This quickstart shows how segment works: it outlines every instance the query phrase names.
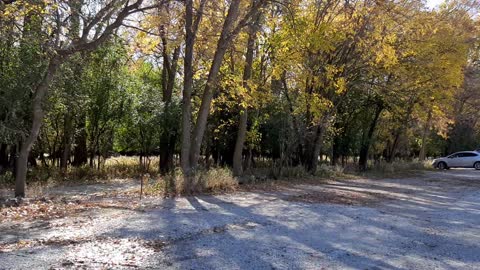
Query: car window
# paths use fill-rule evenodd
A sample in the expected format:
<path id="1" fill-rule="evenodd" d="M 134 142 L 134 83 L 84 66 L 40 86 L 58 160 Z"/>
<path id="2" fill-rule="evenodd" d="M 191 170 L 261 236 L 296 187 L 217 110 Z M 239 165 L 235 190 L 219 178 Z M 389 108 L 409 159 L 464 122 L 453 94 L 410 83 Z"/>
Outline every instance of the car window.
<path id="1" fill-rule="evenodd" d="M 458 156 L 458 154 L 453 154 L 449 156 L 447 157 L 449 158 L 457 158 Z"/>
<path id="2" fill-rule="evenodd" d="M 463 156 L 466 157 L 475 157 L 478 155 L 474 153 L 464 153 Z"/>

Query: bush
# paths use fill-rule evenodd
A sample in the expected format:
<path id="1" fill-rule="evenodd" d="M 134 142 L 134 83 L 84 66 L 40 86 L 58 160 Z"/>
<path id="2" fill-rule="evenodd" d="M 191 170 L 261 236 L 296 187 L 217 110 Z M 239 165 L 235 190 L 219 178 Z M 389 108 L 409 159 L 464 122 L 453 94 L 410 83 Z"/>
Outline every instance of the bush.
<path id="1" fill-rule="evenodd" d="M 40 166 L 33 168 L 29 172 L 29 182 L 66 182 L 88 182 L 101 180 L 120 179 L 138 178 L 145 174 L 153 175 L 154 176 L 158 175 L 158 158 L 149 158 L 149 166 L 146 168 L 140 166 L 138 157 L 114 157 L 106 160 L 104 164 L 98 169 L 86 165 L 78 167 L 69 167 L 66 171 L 62 171 L 59 167 L 50 167 Z"/>
<path id="2" fill-rule="evenodd" d="M 198 182 L 201 188 L 201 191 L 213 192 L 217 192 L 234 191 L 238 185 L 238 181 L 234 178 L 232 173 L 230 169 L 226 168 L 214 168 L 209 170 L 201 172 L 198 177 L 199 177 Z"/>
<path id="3" fill-rule="evenodd" d="M 10 184 L 14 183 L 14 177 L 11 171 L 6 171 L 5 173 L 0 175 L 0 186 L 6 185 L 10 185 Z"/>
<path id="4" fill-rule="evenodd" d="M 192 182 L 192 186 L 186 186 L 185 178 L 181 170 L 177 168 L 174 172 L 165 176 L 156 178 L 153 182 L 148 183 L 145 188 L 145 195 L 161 195 L 165 196 L 188 195 L 199 193 L 209 193 L 230 192 L 235 191 L 238 186 L 238 181 L 234 178 L 229 168 L 214 168 L 207 170 L 200 170 L 195 176 Z"/>

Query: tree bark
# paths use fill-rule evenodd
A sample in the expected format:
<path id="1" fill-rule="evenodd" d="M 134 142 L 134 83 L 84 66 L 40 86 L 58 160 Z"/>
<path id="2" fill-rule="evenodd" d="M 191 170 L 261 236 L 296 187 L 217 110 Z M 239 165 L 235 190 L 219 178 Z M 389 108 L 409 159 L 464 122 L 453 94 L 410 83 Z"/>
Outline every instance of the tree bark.
<path id="1" fill-rule="evenodd" d="M 233 157 L 233 176 L 239 176 L 243 174 L 243 163 L 242 154 L 247 131 L 248 117 L 248 108 L 241 105 L 239 125 Z M 252 71 L 256 37 L 257 25 L 253 25 L 249 29 L 249 35 L 247 43 L 247 47 L 245 64 L 243 78 L 243 86 L 248 92 L 249 88 L 248 81 L 250 80 Z M 258 18 L 255 23 L 256 24 L 258 23 Z"/>
<path id="2" fill-rule="evenodd" d="M 377 105 L 377 109 L 375 110 L 375 114 L 373 120 L 370 125 L 367 135 L 367 137 L 362 143 L 360 151 L 359 162 L 359 167 L 360 171 L 364 171 L 368 168 L 367 167 L 368 154 L 372 140 L 375 129 L 382 111 L 383 111 L 383 105 Z"/>
<path id="3" fill-rule="evenodd" d="M 175 147 L 177 128 L 177 121 L 171 110 L 172 97 L 177 67 L 178 57 L 179 59 L 180 48 L 176 47 L 173 52 L 171 60 L 167 48 L 168 44 L 164 27 L 160 25 L 160 32 L 162 43 L 163 71 L 162 69 L 162 86 L 164 107 L 163 124 L 160 141 L 160 152 L 159 171 L 163 174 L 173 171 L 174 165 L 173 158 Z"/>
<path id="4" fill-rule="evenodd" d="M 313 148 L 311 152 L 311 154 L 306 164 L 306 167 L 307 171 L 313 174 L 316 172 L 318 165 L 318 158 L 320 154 L 323 143 L 323 140 L 326 128 L 326 122 L 328 118 L 324 118 L 325 120 L 320 124 L 318 126 L 316 130 L 316 134 L 314 139 Z"/>
<path id="5" fill-rule="evenodd" d="M 95 148 L 93 145 L 91 149 L 89 149 L 89 156 L 90 154 L 89 163 L 89 167 L 93 169 L 94 168 L 95 154 Z"/>
<path id="6" fill-rule="evenodd" d="M 183 174 L 186 176 L 190 175 L 190 166 L 189 157 L 191 138 L 191 120 L 192 116 L 191 99 L 193 84 L 193 53 L 196 34 L 194 30 L 193 17 L 193 0 L 185 0 L 185 30 L 186 34 L 185 41 L 184 70 L 184 79 L 182 105 L 182 140 L 180 161 Z"/>
<path id="7" fill-rule="evenodd" d="M 62 171 L 66 171 L 68 163 L 69 158 L 70 160 L 71 146 L 71 136 L 72 138 L 71 132 L 73 127 L 72 118 L 69 112 L 67 112 L 64 117 L 64 134 L 62 142 L 62 153 L 60 161 L 60 167 Z"/>
<path id="8" fill-rule="evenodd" d="M 160 150 L 160 159 L 159 168 L 161 173 L 164 174 L 173 171 L 174 165 L 174 159 L 173 161 L 174 155 L 176 138 L 176 133 L 177 131 L 175 127 L 171 127 L 176 124 L 171 122 L 176 120 L 172 118 L 171 112 L 168 112 L 169 108 L 172 104 L 166 104 L 165 111 L 164 113 L 166 118 L 164 124 L 165 124 L 164 129 L 161 135 Z"/>
<path id="9" fill-rule="evenodd" d="M 29 154 L 38 136 L 43 120 L 44 113 L 42 105 L 45 96 L 57 70 L 63 59 L 57 56 L 53 56 L 50 61 L 44 76 L 42 80 L 36 89 L 34 95 L 33 102 L 32 125 L 27 138 L 22 143 L 16 165 L 15 197 L 25 197 L 26 182 L 26 178 L 28 167 L 28 160 Z"/>
<path id="10" fill-rule="evenodd" d="M 3 174 L 6 170 L 7 167 L 8 169 L 8 145 L 3 143 L 2 143 L 0 147 L 0 174 Z"/>
<path id="11" fill-rule="evenodd" d="M 421 145 L 421 147 L 419 155 L 419 161 L 424 161 L 426 157 L 426 140 L 427 134 L 430 128 L 431 121 L 432 115 L 432 110 L 431 108 L 428 112 L 427 120 L 424 127 L 422 134 Z"/>
<path id="12" fill-rule="evenodd" d="M 79 130 L 78 134 L 75 138 L 75 144 L 73 156 L 73 160 L 72 165 L 75 166 L 81 166 L 87 164 L 88 160 L 87 139 L 85 117 L 83 114 L 77 126 L 78 131 Z"/>

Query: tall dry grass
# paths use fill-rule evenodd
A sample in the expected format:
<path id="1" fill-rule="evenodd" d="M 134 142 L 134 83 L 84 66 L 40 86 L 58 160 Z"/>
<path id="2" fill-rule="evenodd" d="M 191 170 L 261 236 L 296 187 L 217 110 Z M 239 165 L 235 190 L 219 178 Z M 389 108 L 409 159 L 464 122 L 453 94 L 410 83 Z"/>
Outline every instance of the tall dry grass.
<path id="1" fill-rule="evenodd" d="M 236 190 L 238 186 L 238 180 L 233 175 L 229 168 L 217 167 L 219 168 L 212 168 L 208 170 L 200 170 L 190 180 L 190 186 L 187 186 L 185 177 L 180 169 L 177 169 L 169 175 L 158 177 L 149 183 L 146 187 L 145 191 L 147 195 L 164 195 L 168 196 L 185 195 L 200 193 L 209 193 L 232 192 Z"/>
<path id="2" fill-rule="evenodd" d="M 87 166 L 77 167 L 69 167 L 65 172 L 56 167 L 49 167 L 39 166 L 29 171 L 28 181 L 29 193 L 41 194 L 44 190 L 58 185 L 106 182 L 116 179 L 123 179 L 144 180 L 144 194 L 149 195 L 173 196 L 200 193 L 232 192 L 238 188 L 239 180 L 233 176 L 229 168 L 216 167 L 208 170 L 199 170 L 187 186 L 181 170 L 177 168 L 174 172 L 167 175 L 159 175 L 158 170 L 158 157 L 149 158 L 147 162 L 148 166 L 142 166 L 138 157 L 128 157 L 122 156 L 107 159 L 99 169 Z M 314 174 L 307 172 L 303 166 L 287 167 L 281 167 L 269 166 L 252 169 L 241 179 L 243 183 L 256 184 L 280 180 L 292 183 L 305 180 L 344 179 L 359 177 L 367 177 L 378 178 L 410 176 L 424 170 L 431 168 L 430 161 L 422 162 L 415 162 L 397 161 L 392 163 L 380 162 L 371 165 L 366 172 L 358 172 L 357 166 L 332 166 L 325 164 L 320 164 Z M 0 177 L 0 189 L 13 189 L 14 182 L 12 173 L 8 172 Z"/>
<path id="3" fill-rule="evenodd" d="M 422 162 L 413 160 L 415 161 L 396 161 L 389 163 L 385 161 L 381 161 L 370 165 L 367 171 L 363 172 L 355 173 L 368 177 L 380 178 L 387 177 L 404 177 L 413 176 L 423 172 L 427 170 L 432 170 L 431 161 L 427 160 Z"/>
<path id="4" fill-rule="evenodd" d="M 104 164 L 98 169 L 87 166 L 77 167 L 69 167 L 65 172 L 56 167 L 49 167 L 39 166 L 29 171 L 28 182 L 29 196 L 37 195 L 41 195 L 44 191 L 56 186 L 84 184 L 104 183 L 109 181 L 121 179 L 123 180 L 128 179 L 140 182 L 141 179 L 144 183 L 143 193 L 146 195 L 159 196 L 172 196 L 189 194 L 231 192 L 236 190 L 238 186 L 238 181 L 233 175 L 230 169 L 226 168 L 218 167 L 207 170 L 201 170 L 197 172 L 191 182 L 192 186 L 187 187 L 185 184 L 185 179 L 180 169 L 177 168 L 175 171 L 167 175 L 160 175 L 158 172 L 158 158 L 150 158 L 150 164 L 147 168 L 140 165 L 139 157 L 115 157 L 106 160 Z M 14 182 L 13 177 L 10 172 L 0 177 L 0 188 L 12 189 Z"/>

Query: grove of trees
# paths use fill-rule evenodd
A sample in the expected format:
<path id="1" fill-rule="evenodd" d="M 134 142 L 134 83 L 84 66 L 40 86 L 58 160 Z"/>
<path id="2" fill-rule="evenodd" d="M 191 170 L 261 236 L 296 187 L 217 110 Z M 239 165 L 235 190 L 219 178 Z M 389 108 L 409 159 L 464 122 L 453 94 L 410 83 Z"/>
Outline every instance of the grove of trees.
<path id="1" fill-rule="evenodd" d="M 140 156 L 140 161 L 149 156 L 158 156 L 160 174 L 167 174 L 180 167 L 185 177 L 187 189 L 195 189 L 191 179 L 198 171 L 213 166 L 231 166 L 236 177 L 246 174 L 267 161 L 278 168 L 299 166 L 314 174 L 321 161 L 341 166 L 354 161 L 359 170 L 367 170 L 371 162 L 394 162 L 399 159 L 420 160 L 458 150 L 470 150 L 480 147 L 480 26 L 479 3 L 475 0 L 449 0 L 435 9 L 428 9 L 422 0 L 157 0 L 0 0 L 0 175 L 10 171 L 15 178 L 15 196 L 24 196 L 30 168 L 37 166 L 53 166 L 65 171 L 72 167 L 88 166 L 98 170 L 107 157 L 118 154 Z"/>

